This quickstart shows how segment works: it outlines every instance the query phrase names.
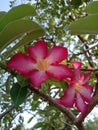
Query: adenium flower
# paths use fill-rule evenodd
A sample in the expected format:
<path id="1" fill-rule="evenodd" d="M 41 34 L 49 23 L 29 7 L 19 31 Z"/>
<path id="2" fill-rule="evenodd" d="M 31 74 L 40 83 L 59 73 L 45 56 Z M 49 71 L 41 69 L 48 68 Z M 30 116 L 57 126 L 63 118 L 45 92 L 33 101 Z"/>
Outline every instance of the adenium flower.
<path id="1" fill-rule="evenodd" d="M 72 62 L 72 64 L 74 68 L 74 75 L 71 79 L 67 79 L 67 80 L 69 87 L 69 88 L 64 91 L 64 95 L 56 101 L 59 103 L 65 106 L 70 108 L 73 107 L 74 104 L 75 106 L 78 110 L 79 111 L 83 114 L 85 114 L 87 110 L 88 104 L 91 100 L 92 99 L 93 87 L 91 86 L 87 83 L 90 77 L 91 73 L 91 72 L 86 73 L 88 74 L 82 75 L 80 68 L 81 70 L 81 67 L 82 63 L 80 62 Z"/>
<path id="2" fill-rule="evenodd" d="M 33 85 L 37 88 L 39 87 L 41 83 L 42 83 L 50 77 L 54 78 L 58 80 L 62 80 L 64 78 L 71 77 L 72 75 L 72 71 L 65 65 L 60 64 L 60 62 L 66 58 L 67 58 L 68 55 L 67 48 L 60 46 L 53 46 L 49 51 L 48 48 L 47 43 L 44 42 L 46 41 L 40 40 L 33 46 L 29 46 L 28 49 L 28 54 L 18 53 L 13 56 L 9 61 L 7 65 L 10 68 L 14 69 L 18 72 L 24 76 L 27 76 L 31 81 Z"/>

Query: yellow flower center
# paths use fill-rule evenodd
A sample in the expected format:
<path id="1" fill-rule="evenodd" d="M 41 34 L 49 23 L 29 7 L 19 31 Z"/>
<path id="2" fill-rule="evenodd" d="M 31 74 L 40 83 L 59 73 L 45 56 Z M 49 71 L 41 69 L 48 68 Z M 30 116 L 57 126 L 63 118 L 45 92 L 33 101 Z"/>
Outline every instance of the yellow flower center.
<path id="1" fill-rule="evenodd" d="M 37 66 L 37 67 L 40 71 L 44 71 L 48 69 L 49 65 L 48 61 L 45 59 L 46 60 L 42 60 L 38 61 Z"/>
<path id="2" fill-rule="evenodd" d="M 74 84 L 75 91 L 77 91 L 77 92 L 81 91 L 82 87 L 82 83 L 79 81 Z"/>

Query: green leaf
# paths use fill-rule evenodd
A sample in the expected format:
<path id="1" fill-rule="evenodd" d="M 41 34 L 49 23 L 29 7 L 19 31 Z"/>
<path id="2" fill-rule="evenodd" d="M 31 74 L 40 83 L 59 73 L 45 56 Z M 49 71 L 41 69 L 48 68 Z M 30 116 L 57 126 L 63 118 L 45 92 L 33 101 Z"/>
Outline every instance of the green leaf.
<path id="1" fill-rule="evenodd" d="M 98 1 L 93 1 L 95 2 L 91 2 L 85 9 L 85 11 L 89 14 L 98 14 Z"/>
<path id="2" fill-rule="evenodd" d="M 33 128 L 40 128 L 44 126 L 45 124 L 42 122 L 37 122 L 39 123 L 35 124 Z"/>
<path id="3" fill-rule="evenodd" d="M 90 15 L 84 18 L 78 19 L 80 20 L 75 21 L 70 25 L 69 29 L 70 29 L 72 34 L 98 34 L 98 15 Z"/>
<path id="4" fill-rule="evenodd" d="M 0 20 L 5 16 L 6 12 L 2 11 L 1 13 L 0 11 Z"/>
<path id="5" fill-rule="evenodd" d="M 18 75 L 16 76 L 18 84 L 22 87 L 27 86 L 28 86 L 28 82 L 29 82 L 27 77 L 25 77 L 21 75 Z"/>
<path id="6" fill-rule="evenodd" d="M 79 20 L 73 22 L 69 28 L 70 29 L 72 34 L 98 34 L 98 23 L 97 25 L 98 21 L 98 1 L 93 1 L 95 2 L 91 2 L 85 9 L 85 11 L 89 14 L 91 14 L 87 16 L 87 17 L 79 19 Z"/>
<path id="7" fill-rule="evenodd" d="M 17 83 L 13 84 L 13 87 L 12 87 L 10 92 L 11 98 L 12 99 L 15 106 L 17 107 L 24 102 L 25 99 L 27 94 L 27 87 L 22 87 Z"/>
<path id="8" fill-rule="evenodd" d="M 82 0 L 71 0 L 70 4 L 75 8 L 77 8 L 82 4 Z"/>
<path id="9" fill-rule="evenodd" d="M 52 79 L 48 79 L 46 82 L 52 85 L 56 85 L 54 86 L 61 88 L 62 86 L 61 87 L 61 82 L 57 80 L 50 78 Z"/>
<path id="10" fill-rule="evenodd" d="M 33 40 L 45 35 L 45 30 L 40 27 L 39 29 L 35 30 L 30 33 L 27 34 L 27 35 L 22 38 L 22 40 L 18 41 L 20 42 L 16 44 L 10 51 L 12 52 L 12 50 L 16 50 L 18 48 L 27 44 L 28 43 L 33 41 Z"/>
<path id="11" fill-rule="evenodd" d="M 15 21 L 11 23 L 10 23 L 4 28 L 0 34 L 0 51 L 1 51 L 14 40 L 17 39 L 17 38 L 25 33 L 28 33 L 36 30 L 36 31 L 42 28 L 36 23 L 30 20 L 18 20 L 16 21 Z"/>
<path id="12" fill-rule="evenodd" d="M 6 91 L 7 94 L 10 94 L 10 80 L 11 82 L 12 75 L 9 75 L 5 83 Z"/>
<path id="13" fill-rule="evenodd" d="M 40 27 L 41 28 L 39 28 L 36 30 L 32 31 L 32 32 L 27 34 L 18 44 L 19 47 L 33 41 L 33 40 L 45 35 L 45 30 Z"/>
<path id="14" fill-rule="evenodd" d="M 9 13 L 5 13 L 7 14 L 0 20 L 0 30 L 1 32 L 3 28 L 9 23 L 19 19 L 23 18 L 27 16 L 35 16 L 36 14 L 35 9 L 31 6 L 27 4 L 23 4 L 18 6 L 12 8 L 12 9 L 7 12 Z"/>
<path id="15" fill-rule="evenodd" d="M 36 101 L 40 98 L 40 96 L 34 93 L 33 96 L 33 100 Z"/>
<path id="16" fill-rule="evenodd" d="M 63 80 L 61 81 L 56 80 L 52 78 L 51 78 L 46 81 L 46 82 L 52 85 L 54 85 L 59 88 L 63 88 L 64 87 L 68 88 L 68 83 L 67 85 L 66 81 Z"/>

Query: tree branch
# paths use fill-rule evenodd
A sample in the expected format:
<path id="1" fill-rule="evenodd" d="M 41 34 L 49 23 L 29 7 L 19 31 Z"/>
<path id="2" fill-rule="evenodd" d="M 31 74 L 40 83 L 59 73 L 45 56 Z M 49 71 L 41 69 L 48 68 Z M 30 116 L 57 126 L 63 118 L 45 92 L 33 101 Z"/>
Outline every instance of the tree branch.
<path id="1" fill-rule="evenodd" d="M 28 88 L 33 92 L 37 94 L 43 98 L 43 99 L 47 101 L 53 106 L 54 106 L 60 110 L 63 114 L 67 116 L 72 123 L 76 125 L 79 130 L 85 130 L 82 123 L 78 123 L 76 124 L 74 123 L 76 119 L 76 118 L 72 112 L 63 106 L 59 104 L 49 96 L 45 94 L 39 90 L 34 88 L 33 86 L 29 85 Z"/>
<path id="2" fill-rule="evenodd" d="M 5 115 L 9 113 L 14 109 L 15 109 L 15 106 L 13 105 L 9 107 L 6 111 L 1 114 L 0 115 L 0 119 L 2 119 Z M 31 95 L 31 92 L 27 94 L 26 99 Z"/>
<path id="3" fill-rule="evenodd" d="M 7 66 L 0 62 L 0 68 L 10 73 L 15 76 L 18 74 L 18 73 L 11 69 L 7 68 Z"/>
<path id="4" fill-rule="evenodd" d="M 33 86 L 29 85 L 28 88 L 33 92 L 37 94 L 43 98 L 44 100 L 49 101 L 50 104 L 56 107 L 61 111 L 73 122 L 75 119 L 75 117 L 71 111 L 70 111 L 66 108 L 59 104 L 49 96 L 45 94 L 39 90 L 34 88 Z"/>
<path id="5" fill-rule="evenodd" d="M 43 93 L 39 90 L 34 88 L 33 86 L 29 85 L 28 87 L 31 91 L 32 92 L 33 92 L 37 94 L 43 98 L 44 100 L 48 101 L 51 105 L 56 107 L 57 108 L 65 115 L 66 115 L 73 124 L 76 125 L 79 130 L 85 130 L 84 126 L 83 126 L 82 122 L 78 123 L 74 122 L 77 120 L 73 113 L 69 110 L 63 106 L 59 104 L 49 96 Z M 17 73 L 14 71 L 13 71 L 2 64 L 0 62 L 0 67 L 5 70 L 9 72 L 13 75 L 16 76 Z M 0 114 L 0 119 L 10 112 L 16 107 L 12 105 L 11 107 L 7 109 L 4 113 Z"/>
<path id="6" fill-rule="evenodd" d="M 13 104 L 12 106 L 7 109 L 6 111 L 1 114 L 0 115 L 0 119 L 1 119 L 7 114 L 11 112 L 15 107 Z"/>

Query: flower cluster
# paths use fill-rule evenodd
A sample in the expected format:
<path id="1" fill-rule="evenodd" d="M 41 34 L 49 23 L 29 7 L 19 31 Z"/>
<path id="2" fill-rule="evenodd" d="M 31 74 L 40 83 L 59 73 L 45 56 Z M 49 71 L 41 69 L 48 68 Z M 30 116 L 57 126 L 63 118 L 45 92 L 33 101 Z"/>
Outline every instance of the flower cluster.
<path id="1" fill-rule="evenodd" d="M 90 102 L 92 98 L 92 94 L 93 90 L 92 86 L 91 86 L 87 83 L 91 74 L 91 72 L 89 72 L 85 75 L 82 75 L 80 70 L 81 68 L 81 62 L 72 62 L 72 64 L 74 68 L 74 70 L 72 70 L 66 65 L 60 63 L 68 57 L 68 53 L 67 48 L 60 46 L 54 46 L 49 50 L 48 46 L 46 42 L 42 40 L 39 40 L 36 44 L 28 47 L 28 52 L 27 54 L 19 53 L 16 54 L 9 60 L 7 65 L 8 67 L 13 69 L 20 73 L 22 75 L 28 77 L 35 88 L 37 88 L 44 82 L 49 78 L 54 78 L 60 81 L 61 80 L 66 80 L 67 84 L 68 82 L 69 88 L 65 90 L 64 89 L 64 94 L 61 98 L 57 100 L 57 102 L 67 107 L 73 107 L 74 104 L 80 112 L 83 113 L 86 111 L 88 102 Z"/>

